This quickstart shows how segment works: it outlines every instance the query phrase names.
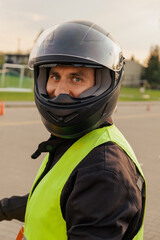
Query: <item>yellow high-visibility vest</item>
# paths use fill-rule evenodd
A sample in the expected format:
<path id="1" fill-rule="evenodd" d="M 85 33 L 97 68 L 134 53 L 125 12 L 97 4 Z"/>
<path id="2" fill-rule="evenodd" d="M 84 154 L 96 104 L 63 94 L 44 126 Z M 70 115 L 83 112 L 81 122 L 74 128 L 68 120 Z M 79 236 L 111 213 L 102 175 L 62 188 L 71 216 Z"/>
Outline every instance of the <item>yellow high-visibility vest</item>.
<path id="1" fill-rule="evenodd" d="M 114 125 L 94 130 L 82 137 L 71 146 L 64 154 L 61 158 L 47 174 L 43 178 L 37 186 L 34 191 L 33 195 L 31 194 L 34 186 L 36 182 L 44 170 L 48 159 L 48 154 L 43 161 L 35 180 L 29 196 L 27 206 L 25 218 L 24 235 L 24 239 L 29 240 L 36 240 L 34 239 L 43 240 L 67 240 L 67 234 L 66 223 L 62 215 L 60 203 L 60 199 L 63 188 L 67 180 L 72 172 L 75 168 L 85 157 L 91 150 L 100 145 L 109 141 L 111 141 L 115 143 L 121 147 L 133 161 L 137 167 L 143 179 L 144 177 L 142 170 L 130 145 L 121 133 Z M 143 240 L 143 222 L 140 230 L 134 238 L 134 240 Z"/>

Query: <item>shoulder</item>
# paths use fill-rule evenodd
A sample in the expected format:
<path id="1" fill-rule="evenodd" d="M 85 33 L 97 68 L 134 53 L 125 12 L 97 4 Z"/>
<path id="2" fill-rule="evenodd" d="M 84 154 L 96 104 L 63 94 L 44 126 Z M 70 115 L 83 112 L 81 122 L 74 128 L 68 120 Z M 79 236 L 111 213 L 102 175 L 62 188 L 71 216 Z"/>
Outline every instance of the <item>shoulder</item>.
<path id="1" fill-rule="evenodd" d="M 97 147 L 90 152 L 78 165 L 73 171 L 67 181 L 62 191 L 60 202 L 62 214 L 67 223 L 68 234 L 76 229 L 71 226 L 79 226 L 80 228 L 82 222 L 90 221 L 88 225 L 87 223 L 86 229 L 90 229 L 94 230 L 101 229 L 105 222 L 106 229 L 111 228 L 113 229 L 113 225 L 116 226 L 115 231 L 118 229 L 122 232 L 128 228 L 129 235 L 138 228 L 137 225 L 141 216 L 142 204 L 141 193 L 137 187 L 136 180 L 138 177 L 138 173 L 134 164 L 124 151 L 116 144 L 112 142 L 108 142 Z M 134 228 L 127 227 L 132 218 L 134 227 Z M 95 219 L 99 220 L 95 223 Z M 120 222 L 122 218 L 124 222 Z"/>
<path id="2" fill-rule="evenodd" d="M 118 185 L 126 191 L 131 197 L 133 201 L 137 204 L 138 199 L 137 198 L 137 193 L 140 197 L 136 183 L 139 176 L 136 167 L 132 161 L 123 150 L 116 144 L 112 142 L 108 142 L 97 147 L 92 150 L 78 165 L 73 171 L 65 185 L 63 190 L 62 195 L 67 197 L 75 186 L 81 184 L 85 183 L 85 187 L 87 184 L 88 186 L 99 181 L 100 182 L 105 182 L 105 186 L 108 183 L 116 186 Z"/>
<path id="3" fill-rule="evenodd" d="M 128 155 L 126 154 L 122 148 L 115 143 L 111 142 L 107 142 L 107 143 L 100 145 L 92 150 L 78 165 L 75 169 L 74 171 L 78 171 L 79 174 L 85 174 L 85 173 L 103 170 L 110 172 L 117 176 L 118 178 L 122 178 L 129 177 L 130 175 L 134 178 L 136 176 L 137 172 L 135 165 Z"/>

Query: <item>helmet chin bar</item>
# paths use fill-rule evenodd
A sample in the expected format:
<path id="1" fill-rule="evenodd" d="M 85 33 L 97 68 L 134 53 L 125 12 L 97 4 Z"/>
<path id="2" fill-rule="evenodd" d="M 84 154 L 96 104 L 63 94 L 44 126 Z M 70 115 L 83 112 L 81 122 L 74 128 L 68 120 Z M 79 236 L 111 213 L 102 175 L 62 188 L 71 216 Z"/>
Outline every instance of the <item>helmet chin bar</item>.
<path id="1" fill-rule="evenodd" d="M 80 102 L 81 102 L 79 98 L 75 98 L 71 96 L 68 94 L 59 94 L 58 96 L 53 98 L 49 99 L 49 102 L 51 102 L 59 104 L 72 104 L 74 103 L 75 105 L 76 101 L 77 103 Z"/>
<path id="2" fill-rule="evenodd" d="M 41 117 L 42 121 L 49 132 L 54 135 L 58 137 L 65 138 L 75 138 L 79 137 L 88 132 L 96 128 L 101 124 L 101 120 L 99 119 L 99 115 L 101 115 L 103 111 L 102 107 L 101 107 L 98 109 L 92 114 L 84 117 L 84 113 L 83 115 L 83 119 L 82 116 L 80 117 L 78 112 L 72 112 L 71 114 L 63 116 L 58 116 L 56 115 L 52 112 L 48 112 L 49 118 L 50 116 L 51 121 L 49 121 L 41 115 Z M 80 122 L 74 124 L 70 124 L 76 118 L 80 119 L 79 118 L 79 117 L 82 118 L 82 121 L 78 121 Z M 92 125 L 91 123 L 92 121 Z"/>

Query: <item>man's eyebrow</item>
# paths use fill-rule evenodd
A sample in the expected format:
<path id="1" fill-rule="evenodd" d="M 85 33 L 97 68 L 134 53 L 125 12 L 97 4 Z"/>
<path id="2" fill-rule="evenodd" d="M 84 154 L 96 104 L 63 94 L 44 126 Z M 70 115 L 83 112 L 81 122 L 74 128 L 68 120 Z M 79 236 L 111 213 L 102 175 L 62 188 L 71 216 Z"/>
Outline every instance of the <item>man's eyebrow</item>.
<path id="1" fill-rule="evenodd" d="M 80 71 L 76 72 L 69 73 L 69 75 L 74 76 L 78 76 L 85 77 L 86 75 L 84 72 Z M 57 75 L 61 75 L 59 73 L 53 70 L 50 70 L 49 75 L 53 74 Z"/>
<path id="2" fill-rule="evenodd" d="M 53 70 L 50 70 L 49 75 L 52 74 L 59 74 L 59 73 Z"/>
<path id="3" fill-rule="evenodd" d="M 80 71 L 76 72 L 70 73 L 71 76 L 86 76 L 86 74 L 84 72 Z"/>

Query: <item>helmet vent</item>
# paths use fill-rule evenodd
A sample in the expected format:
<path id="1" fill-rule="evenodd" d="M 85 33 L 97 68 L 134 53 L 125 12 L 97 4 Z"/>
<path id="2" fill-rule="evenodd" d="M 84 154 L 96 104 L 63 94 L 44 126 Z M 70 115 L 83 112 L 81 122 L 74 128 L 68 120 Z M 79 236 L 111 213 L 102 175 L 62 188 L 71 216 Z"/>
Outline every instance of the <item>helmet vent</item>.
<path id="1" fill-rule="evenodd" d="M 68 115 L 62 116 L 58 116 L 48 111 L 49 112 L 47 112 L 50 117 L 55 121 L 58 123 L 66 123 L 70 121 L 80 115 L 78 115 L 78 114 L 74 112 L 74 113 Z"/>

